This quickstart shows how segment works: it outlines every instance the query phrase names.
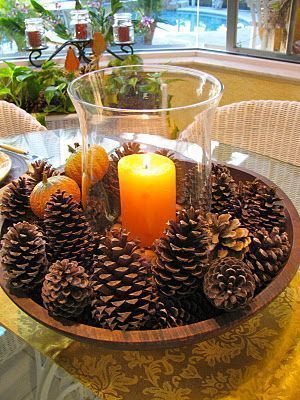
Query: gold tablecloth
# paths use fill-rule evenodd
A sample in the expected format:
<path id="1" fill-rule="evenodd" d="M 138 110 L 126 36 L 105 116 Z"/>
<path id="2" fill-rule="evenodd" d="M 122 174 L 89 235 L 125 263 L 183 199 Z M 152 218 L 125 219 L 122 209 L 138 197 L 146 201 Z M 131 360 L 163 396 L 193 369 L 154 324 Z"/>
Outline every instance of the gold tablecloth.
<path id="1" fill-rule="evenodd" d="M 191 346 L 158 351 L 121 351 L 105 349 L 92 344 L 85 344 L 68 338 L 44 327 L 26 315 L 11 302 L 0 288 L 0 324 L 13 332 L 34 348 L 50 358 L 82 383 L 103 400 L 201 400 L 300 400 L 300 386 L 299 382 L 300 366 L 300 270 L 287 289 L 261 313 L 245 323 L 216 338 Z M 284 189 L 299 209 L 300 203 L 298 187 L 300 183 L 300 169 L 268 158 L 237 150 L 228 146 L 220 146 L 215 152 L 220 160 L 233 162 L 237 159 L 241 165 L 262 173 L 272 179 Z M 53 135 L 62 142 L 64 138 L 72 143 L 75 135 L 68 133 L 49 133 L 45 137 L 53 143 Z M 27 140 L 29 149 L 31 136 L 24 135 L 15 144 L 23 147 Z M 45 146 L 46 151 L 54 151 L 52 146 Z M 56 151 L 56 157 L 64 158 Z M 241 164 L 240 159 L 246 159 Z"/>
<path id="2" fill-rule="evenodd" d="M 157 351 L 120 351 L 105 349 L 92 344 L 84 344 L 70 339 L 44 327 L 26 315 L 11 302 L 1 289 L 0 293 L 0 320 L 2 324 L 42 353 L 49 357 L 102 399 L 111 400 L 153 399 L 158 400 L 209 400 L 213 399 L 232 400 L 300 400 L 299 376 L 300 370 L 300 271 L 291 284 L 270 306 L 249 321 L 218 337 L 193 346 Z"/>

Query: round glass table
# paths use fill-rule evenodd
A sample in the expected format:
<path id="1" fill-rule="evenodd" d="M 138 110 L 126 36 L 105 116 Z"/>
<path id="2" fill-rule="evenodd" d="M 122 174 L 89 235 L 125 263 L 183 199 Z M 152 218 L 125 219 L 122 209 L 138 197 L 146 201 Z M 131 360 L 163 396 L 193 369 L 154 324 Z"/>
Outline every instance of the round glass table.
<path id="1" fill-rule="evenodd" d="M 10 335 L 12 344 L 6 347 L 6 354 L 9 361 L 3 361 L 0 354 L 0 372 L 14 367 L 17 349 L 31 355 L 36 370 L 35 377 L 35 385 L 26 397 L 7 397 L 3 391 L 7 384 L 1 373 L 0 378 L 0 398 L 7 400 L 25 400 L 35 399 L 42 400 L 93 399 L 98 398 L 106 400 L 152 399 L 159 400 L 209 400 L 213 399 L 234 400 L 298 400 L 300 396 L 299 374 L 300 367 L 300 274 L 299 271 L 288 288 L 262 312 L 243 324 L 218 337 L 190 346 L 166 350 L 124 351 L 105 349 L 94 345 L 73 340 L 51 330 L 34 321 L 15 306 L 9 298 L 0 289 L 0 331 L 0 349 L 5 347 L 1 342 L 5 335 Z M 212 142 L 213 158 L 218 161 L 247 168 L 265 176 L 273 181 L 286 192 L 299 211 L 300 207 L 300 168 L 274 159 L 231 146 Z M 18 146 L 41 158 L 46 158 L 55 166 L 63 165 L 68 155 L 68 145 L 80 140 L 80 131 L 75 129 L 38 132 L 15 136 L 1 139 L 2 143 Z M 14 375 L 21 373 L 23 368 L 18 368 Z M 4 362 L 9 362 L 9 366 L 3 369 Z M 115 145 L 108 141 L 105 146 Z M 29 373 L 26 380 L 33 379 Z"/>

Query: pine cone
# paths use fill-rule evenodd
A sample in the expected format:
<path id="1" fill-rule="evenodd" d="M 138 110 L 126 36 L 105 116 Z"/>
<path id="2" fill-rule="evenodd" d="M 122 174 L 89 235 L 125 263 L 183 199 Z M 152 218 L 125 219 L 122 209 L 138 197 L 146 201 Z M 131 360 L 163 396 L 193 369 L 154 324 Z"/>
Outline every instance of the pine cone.
<path id="1" fill-rule="evenodd" d="M 113 197 L 112 201 L 114 205 L 114 208 L 120 208 L 120 194 L 119 187 L 118 168 L 118 164 L 119 160 L 125 156 L 136 154 L 140 154 L 144 152 L 140 149 L 140 144 L 135 142 L 126 142 L 120 147 L 116 149 L 110 156 L 110 161 L 108 170 L 102 181 L 107 192 Z"/>
<path id="2" fill-rule="evenodd" d="M 157 149 L 156 154 L 162 155 L 169 158 L 174 162 L 176 170 L 176 200 L 178 204 L 182 205 L 186 205 L 190 206 L 192 204 L 191 199 L 195 198 L 193 191 L 193 184 L 195 173 L 195 167 L 190 165 L 191 164 L 181 160 L 176 157 L 176 153 L 168 149 L 162 148 L 158 150 Z"/>
<path id="3" fill-rule="evenodd" d="M 10 227 L 7 232 L 3 237 L 1 244 L 2 244 L 2 263 L 6 272 L 6 277 L 9 288 L 21 292 L 31 293 L 36 287 L 40 285 L 44 277 L 48 263 L 47 263 L 45 247 L 45 241 L 41 232 L 35 225 L 32 225 L 27 222 L 19 222 Z"/>
<path id="4" fill-rule="evenodd" d="M 81 66 L 79 71 L 80 73 L 80 75 L 82 75 L 86 74 L 90 72 L 97 71 L 99 69 L 99 65 L 92 63 L 88 63 L 90 64 L 83 65 Z"/>
<path id="5" fill-rule="evenodd" d="M 203 277 L 207 269 L 208 253 L 208 234 L 207 225 L 199 210 L 195 210 L 192 206 L 189 210 L 178 211 L 176 221 L 169 221 L 165 236 L 155 242 L 156 249 L 155 250 L 157 257 L 153 262 L 152 268 L 155 282 L 159 292 L 166 296 L 183 295 L 189 295 L 196 291 L 199 286 L 200 279 Z"/>
<path id="6" fill-rule="evenodd" d="M 243 209 L 241 219 L 242 224 L 252 233 L 259 229 L 264 228 L 270 233 L 276 225 L 281 231 L 285 228 L 286 218 L 284 212 L 284 208 L 276 193 L 276 189 L 265 185 L 264 183 L 259 180 L 254 180 L 256 181 L 246 183 L 242 185 L 240 195 L 243 200 Z"/>
<path id="7" fill-rule="evenodd" d="M 47 161 L 43 160 L 37 160 L 31 164 L 33 169 L 32 173 L 29 170 L 28 174 L 32 179 L 35 185 L 43 180 L 43 174 L 46 173 L 46 177 L 48 178 L 52 176 L 60 175 L 60 172 L 56 169 L 50 164 Z"/>
<path id="8" fill-rule="evenodd" d="M 74 202 L 72 196 L 58 190 L 50 199 L 46 206 L 44 223 L 46 236 L 48 241 L 48 245 L 51 252 L 48 259 L 55 260 L 61 260 L 66 259 L 76 261 L 88 270 L 91 264 L 94 250 L 94 244 L 93 237 L 90 226 L 86 220 L 82 210 L 78 203 Z"/>
<path id="9" fill-rule="evenodd" d="M 198 293 L 196 293 L 188 297 L 179 298 L 173 297 L 167 297 L 161 296 L 156 303 L 156 308 L 157 329 L 163 329 L 171 327 L 181 326 L 190 324 L 195 323 L 208 318 L 206 314 L 201 307 L 203 302 L 202 296 Z"/>
<path id="10" fill-rule="evenodd" d="M 33 111 L 37 113 L 42 112 L 44 112 L 44 110 L 47 105 L 47 103 L 45 97 L 45 91 L 40 91 L 38 95 L 38 97 L 36 101 L 33 105 Z M 25 109 L 28 110 L 28 108 Z"/>
<path id="11" fill-rule="evenodd" d="M 30 206 L 29 199 L 33 186 L 29 179 L 24 177 L 20 177 L 20 178 L 11 182 L 6 188 L 2 197 L 1 208 L 1 214 L 6 218 L 12 221 L 16 221 L 25 220 L 30 212 Z"/>
<path id="12" fill-rule="evenodd" d="M 264 286 L 274 278 L 284 265 L 288 257 L 290 250 L 290 245 L 287 233 L 280 233 L 279 227 L 274 227 L 270 233 L 265 229 L 263 228 L 254 233 L 249 253 L 246 254 L 247 265 L 250 267 L 254 275 L 258 287 L 262 288 Z"/>
<path id="13" fill-rule="evenodd" d="M 90 286 L 88 275 L 85 273 L 85 269 L 76 262 L 77 261 L 64 260 L 58 261 L 51 265 L 47 274 L 46 274 L 42 289 L 42 297 L 44 306 L 49 312 L 49 314 L 55 317 L 61 317 L 69 319 L 74 319 L 79 317 L 84 311 L 87 306 L 90 302 L 92 292 Z"/>
<path id="14" fill-rule="evenodd" d="M 229 256 L 243 259 L 245 254 L 249 251 L 249 245 L 251 242 L 248 229 L 241 227 L 241 222 L 237 219 L 233 219 L 230 214 L 220 214 L 222 215 L 208 213 L 208 222 L 211 235 L 211 242 L 210 249 L 213 258 L 223 258 Z"/>
<path id="15" fill-rule="evenodd" d="M 255 279 L 249 267 L 242 261 L 232 257 L 227 257 L 222 259 L 218 259 L 213 262 L 204 278 L 204 282 L 203 286 L 204 292 L 208 299 L 216 308 L 225 310 L 226 311 L 233 311 L 245 307 L 254 296 L 255 288 Z"/>
<path id="16" fill-rule="evenodd" d="M 138 242 L 128 240 L 128 233 L 121 229 L 111 231 L 110 236 L 103 236 L 98 250 L 100 254 L 94 258 L 94 271 L 91 277 L 92 287 L 94 291 L 94 299 L 92 302 L 92 318 L 99 326 L 113 330 L 131 330 L 140 329 L 149 320 L 154 308 L 152 289 L 152 283 L 148 275 L 148 269 L 149 265 L 142 259 L 138 251 Z"/>
<path id="17" fill-rule="evenodd" d="M 230 171 L 227 167 L 216 164 L 212 164 L 212 188 L 211 211 L 212 213 L 225 214 L 230 214 L 236 217 L 237 209 L 240 209 L 241 205 L 238 201 L 237 194 L 237 186 L 231 175 Z"/>

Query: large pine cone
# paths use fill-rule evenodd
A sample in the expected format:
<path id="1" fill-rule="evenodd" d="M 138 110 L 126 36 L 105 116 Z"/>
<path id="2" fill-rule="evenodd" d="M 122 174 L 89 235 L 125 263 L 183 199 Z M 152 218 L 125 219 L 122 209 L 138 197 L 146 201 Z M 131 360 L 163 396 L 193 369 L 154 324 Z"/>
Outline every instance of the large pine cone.
<path id="1" fill-rule="evenodd" d="M 249 251 L 249 246 L 251 242 L 248 229 L 241 227 L 241 223 L 237 218 L 233 219 L 230 214 L 220 214 L 222 215 L 208 213 L 208 222 L 211 235 L 211 241 L 210 248 L 213 258 L 223 258 L 229 256 L 243 259 L 245 254 Z"/>
<path id="2" fill-rule="evenodd" d="M 32 292 L 36 287 L 40 285 L 44 277 L 48 263 L 46 258 L 45 241 L 41 232 L 37 227 L 26 222 L 19 222 L 10 227 L 7 232 L 3 237 L 1 244 L 2 244 L 1 257 L 2 255 L 2 263 L 6 272 L 6 277 L 8 285 L 11 289 L 22 292 Z"/>
<path id="3" fill-rule="evenodd" d="M 94 249 L 95 247 L 90 225 L 88 224 L 81 208 L 78 203 L 74 202 L 72 197 L 65 192 L 58 190 L 50 199 L 46 206 L 44 225 L 48 246 L 51 252 L 49 258 L 53 261 L 67 259 L 76 261 L 81 265 L 88 269 L 91 265 Z"/>
<path id="4" fill-rule="evenodd" d="M 250 232 L 254 233 L 258 229 L 265 228 L 268 232 L 272 231 L 273 227 L 279 227 L 282 231 L 285 226 L 286 218 L 284 212 L 284 208 L 276 193 L 276 189 L 272 187 L 269 187 L 259 180 L 256 180 L 252 182 L 247 182 L 242 185 L 240 196 L 243 200 L 243 209 L 241 217 L 241 221 L 244 226 L 248 228 Z"/>
<path id="5" fill-rule="evenodd" d="M 30 206 L 29 199 L 33 186 L 29 179 L 24 177 L 20 177 L 19 179 L 13 181 L 8 185 L 3 194 L 1 204 L 1 214 L 6 218 L 12 221 L 18 221 L 27 219 L 28 213 L 30 213 Z"/>
<path id="6" fill-rule="evenodd" d="M 121 229 L 111 231 L 111 236 L 103 236 L 98 251 L 100 254 L 95 256 L 94 263 L 93 273 L 91 277 L 92 287 L 94 291 L 94 299 L 92 302 L 92 317 L 94 321 L 99 326 L 113 330 L 136 330 L 141 328 L 150 318 L 154 310 L 152 283 L 148 275 L 149 266 L 141 257 L 138 251 L 139 247 L 137 241 L 128 241 L 128 233 Z"/>
<path id="7" fill-rule="evenodd" d="M 216 164 L 212 164 L 212 192 L 211 209 L 212 213 L 225 214 L 230 214 L 235 216 L 240 206 L 237 196 L 237 185 L 233 179 L 229 170 L 227 167 Z"/>
<path id="8" fill-rule="evenodd" d="M 204 278 L 204 282 L 203 286 L 204 292 L 208 299 L 216 308 L 223 309 L 226 311 L 234 311 L 237 309 L 245 307 L 249 302 L 253 298 L 256 286 L 254 277 L 249 267 L 242 261 L 232 257 L 227 257 L 222 259 L 218 259 L 213 262 Z"/>
<path id="9" fill-rule="evenodd" d="M 48 179 L 49 177 L 59 175 L 61 173 L 50 164 L 47 161 L 43 160 L 37 160 L 31 164 L 33 169 L 33 171 L 29 171 L 28 174 L 31 178 L 33 181 L 35 185 L 43 180 L 44 173 Z"/>
<path id="10" fill-rule="evenodd" d="M 204 275 L 207 269 L 208 253 L 208 234 L 207 225 L 199 210 L 191 209 L 178 211 L 176 221 L 169 221 L 165 236 L 156 241 L 155 246 L 155 250 L 157 257 L 153 262 L 152 269 L 155 282 L 160 293 L 166 296 L 183 295 L 189 295 L 196 291 L 200 284 L 200 280 Z"/>
<path id="11" fill-rule="evenodd" d="M 261 288 L 271 281 L 281 269 L 284 265 L 288 257 L 290 250 L 290 245 L 287 233 L 280 233 L 279 227 L 274 227 L 270 233 L 264 228 L 255 232 L 249 251 L 246 256 L 247 263 L 250 267 L 254 275 L 258 287 Z"/>
<path id="12" fill-rule="evenodd" d="M 46 274 L 42 289 L 42 297 L 45 308 L 48 309 L 50 316 L 59 317 L 74 319 L 79 317 L 83 312 L 90 302 L 92 292 L 90 286 L 88 275 L 85 273 L 85 269 L 76 262 L 77 261 L 64 260 L 58 261 L 51 265 L 47 274 Z"/>

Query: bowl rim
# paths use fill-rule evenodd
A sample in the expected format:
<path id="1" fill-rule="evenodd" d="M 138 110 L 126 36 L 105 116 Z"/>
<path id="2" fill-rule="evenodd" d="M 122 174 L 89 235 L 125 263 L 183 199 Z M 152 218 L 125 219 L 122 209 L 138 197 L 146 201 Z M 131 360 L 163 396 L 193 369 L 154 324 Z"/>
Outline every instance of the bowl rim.
<path id="1" fill-rule="evenodd" d="M 113 331 L 78 323 L 70 324 L 70 320 L 64 323 L 49 316 L 47 310 L 30 298 L 18 297 L 10 292 L 5 284 L 3 267 L 0 268 L 0 283 L 5 293 L 18 307 L 28 315 L 45 326 L 77 340 L 96 343 L 101 346 L 113 349 L 134 350 L 170 348 L 176 346 L 192 344 L 214 337 L 236 326 L 250 318 L 264 308 L 284 290 L 297 272 L 300 258 L 300 217 L 294 205 L 285 193 L 274 183 L 261 175 L 244 168 L 228 165 L 232 173 L 240 173 L 248 179 L 258 178 L 268 185 L 276 188 L 278 194 L 286 208 L 288 222 L 292 237 L 288 237 L 291 243 L 291 251 L 286 264 L 270 284 L 251 300 L 247 309 L 222 314 L 216 317 L 189 325 L 157 330 L 123 331 Z"/>
<path id="2" fill-rule="evenodd" d="M 74 104 L 77 103 L 84 107 L 87 107 L 110 112 L 115 113 L 142 115 L 143 114 L 157 114 L 175 111 L 186 110 L 209 104 L 213 104 L 220 100 L 224 90 L 224 86 L 220 79 L 206 72 L 190 68 L 184 67 L 173 66 L 165 64 L 138 64 L 134 65 L 129 65 L 113 67 L 105 67 L 88 73 L 78 77 L 69 83 L 67 91 Z M 186 73 L 188 75 L 201 78 L 205 83 L 208 79 L 211 83 L 215 84 L 218 89 L 217 93 L 209 99 L 184 106 L 154 109 L 124 109 L 104 106 L 90 103 L 79 98 L 75 91 L 75 85 L 80 81 L 91 78 L 101 72 L 118 70 L 128 68 L 136 68 L 153 69 Z"/>

